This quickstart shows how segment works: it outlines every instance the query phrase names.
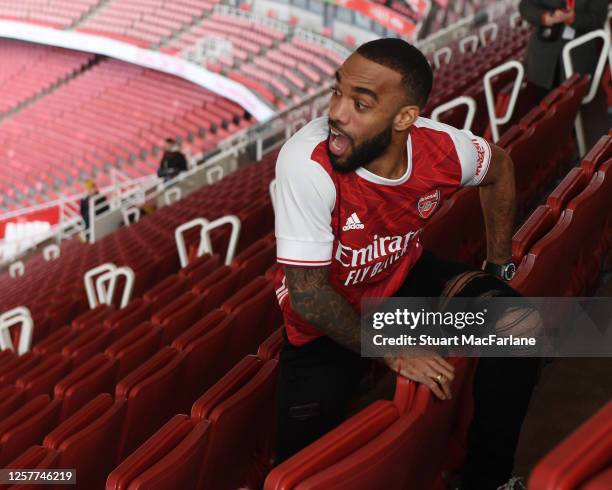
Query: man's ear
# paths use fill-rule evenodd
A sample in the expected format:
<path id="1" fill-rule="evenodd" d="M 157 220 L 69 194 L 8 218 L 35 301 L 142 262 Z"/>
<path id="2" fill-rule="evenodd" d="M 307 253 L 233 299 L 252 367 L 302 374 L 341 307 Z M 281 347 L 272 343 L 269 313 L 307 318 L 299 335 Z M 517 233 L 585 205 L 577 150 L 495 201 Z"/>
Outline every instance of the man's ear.
<path id="1" fill-rule="evenodd" d="M 394 130 L 402 132 L 408 130 L 415 122 L 419 116 L 420 112 L 420 107 L 413 105 L 407 105 L 402 107 L 394 119 Z"/>

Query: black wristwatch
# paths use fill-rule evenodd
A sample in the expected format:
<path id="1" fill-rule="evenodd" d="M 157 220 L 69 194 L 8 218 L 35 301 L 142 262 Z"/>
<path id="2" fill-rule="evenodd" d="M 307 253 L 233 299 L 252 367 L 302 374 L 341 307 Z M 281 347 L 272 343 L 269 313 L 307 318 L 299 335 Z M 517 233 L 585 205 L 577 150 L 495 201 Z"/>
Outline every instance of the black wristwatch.
<path id="1" fill-rule="evenodd" d="M 501 265 L 485 261 L 482 268 L 487 273 L 495 275 L 506 281 L 510 281 L 514 276 L 516 272 L 516 268 L 515 264 L 511 262 Z"/>

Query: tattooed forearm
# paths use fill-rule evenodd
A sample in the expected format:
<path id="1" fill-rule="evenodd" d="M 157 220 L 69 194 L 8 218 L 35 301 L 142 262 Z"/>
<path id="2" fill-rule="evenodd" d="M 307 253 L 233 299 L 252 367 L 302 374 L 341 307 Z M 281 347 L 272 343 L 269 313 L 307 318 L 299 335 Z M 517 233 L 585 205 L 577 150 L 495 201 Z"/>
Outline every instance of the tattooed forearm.
<path id="1" fill-rule="evenodd" d="M 493 174 L 489 178 L 495 177 L 490 183 L 480 188 L 480 198 L 485 221 L 487 242 L 487 259 L 494 262 L 501 263 L 510 259 L 515 209 L 515 186 L 513 165 L 510 157 L 497 147 L 493 146 L 493 158 L 489 172 Z"/>
<path id="2" fill-rule="evenodd" d="M 318 328 L 333 340 L 343 345 L 356 353 L 360 353 L 360 317 L 349 302 L 332 288 L 328 281 L 329 267 L 293 267 L 285 266 L 285 274 L 290 295 L 291 304 L 294 311 L 307 321 Z"/>

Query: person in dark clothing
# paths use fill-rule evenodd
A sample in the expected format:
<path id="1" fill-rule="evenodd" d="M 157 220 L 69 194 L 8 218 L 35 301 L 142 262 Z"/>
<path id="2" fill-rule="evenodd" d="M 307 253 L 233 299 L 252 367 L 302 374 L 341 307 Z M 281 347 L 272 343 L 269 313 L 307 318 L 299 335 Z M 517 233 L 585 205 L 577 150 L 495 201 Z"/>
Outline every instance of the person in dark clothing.
<path id="1" fill-rule="evenodd" d="M 567 42 L 594 30 L 603 28 L 607 15 L 608 2 L 604 0 L 522 0 L 518 8 L 524 20 L 535 27 L 528 44 L 525 61 L 527 78 L 537 99 L 541 100 L 551 90 L 560 84 L 565 77 L 562 56 L 563 49 Z M 584 74 L 593 74 L 596 66 L 599 53 L 596 42 L 592 41 L 576 48 L 572 52 L 572 63 L 575 71 Z"/>
<path id="2" fill-rule="evenodd" d="M 172 179 L 182 172 L 186 171 L 188 168 L 187 160 L 180 150 L 180 145 L 173 139 L 169 138 L 165 140 L 163 156 L 157 173 L 158 177 L 163 178 L 165 182 Z"/>
<path id="3" fill-rule="evenodd" d="M 84 185 L 88 193 L 80 200 L 80 213 L 85 225 L 85 231 L 89 230 L 90 224 L 90 203 L 93 197 L 94 207 L 95 205 L 94 215 L 98 216 L 106 212 L 110 209 L 108 202 L 105 196 L 100 193 L 94 181 L 90 180 L 87 180 Z"/>

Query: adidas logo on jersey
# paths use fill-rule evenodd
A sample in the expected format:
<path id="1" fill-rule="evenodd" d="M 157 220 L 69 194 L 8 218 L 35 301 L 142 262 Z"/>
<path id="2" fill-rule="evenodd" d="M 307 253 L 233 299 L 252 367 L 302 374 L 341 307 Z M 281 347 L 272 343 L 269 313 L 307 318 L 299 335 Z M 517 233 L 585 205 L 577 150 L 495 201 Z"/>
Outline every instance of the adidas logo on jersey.
<path id="1" fill-rule="evenodd" d="M 345 224 L 342 229 L 344 231 L 354 230 L 359 229 L 364 229 L 364 227 L 356 213 L 352 213 L 347 220 Z"/>

